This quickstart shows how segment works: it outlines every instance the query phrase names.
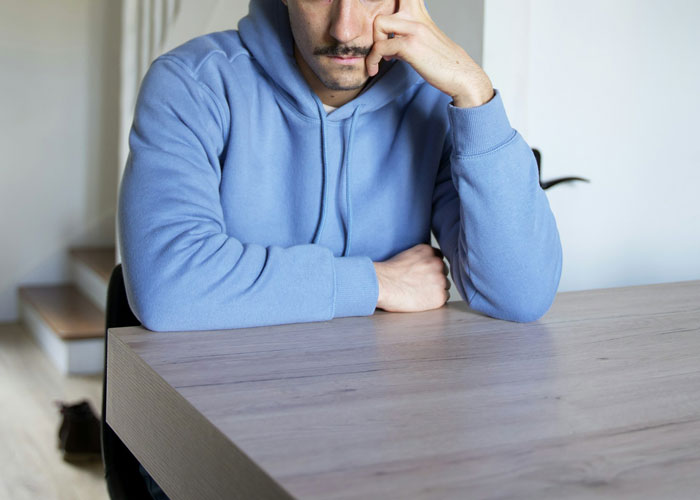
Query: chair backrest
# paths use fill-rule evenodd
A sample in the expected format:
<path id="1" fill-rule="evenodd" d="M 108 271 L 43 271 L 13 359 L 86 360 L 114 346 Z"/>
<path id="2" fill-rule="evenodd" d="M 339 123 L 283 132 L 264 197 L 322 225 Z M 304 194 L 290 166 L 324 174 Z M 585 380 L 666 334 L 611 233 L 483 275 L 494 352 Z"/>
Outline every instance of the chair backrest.
<path id="1" fill-rule="evenodd" d="M 546 181 L 542 180 L 542 157 L 541 152 L 537 149 L 533 147 L 532 151 L 535 157 L 538 170 L 539 180 L 540 187 L 544 190 L 546 190 L 558 184 L 571 182 L 575 181 L 590 182 L 589 180 L 584 178 L 578 177 L 564 177 L 550 180 Z"/>
<path id="2" fill-rule="evenodd" d="M 139 471 L 139 463 L 129 450 L 106 422 L 107 396 L 107 345 L 109 328 L 115 328 L 141 325 L 139 321 L 135 316 L 129 306 L 125 288 L 121 265 L 117 265 L 112 272 L 108 286 L 106 312 L 103 393 L 101 419 L 101 433 L 102 455 L 108 492 L 111 499 L 138 500 L 152 500 L 145 482 Z"/>

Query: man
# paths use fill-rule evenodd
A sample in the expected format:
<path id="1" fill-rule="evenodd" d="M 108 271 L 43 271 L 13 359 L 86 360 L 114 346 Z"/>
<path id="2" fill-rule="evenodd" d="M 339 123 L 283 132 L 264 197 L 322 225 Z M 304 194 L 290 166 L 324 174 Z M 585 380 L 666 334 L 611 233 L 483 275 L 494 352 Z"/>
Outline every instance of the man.
<path id="1" fill-rule="evenodd" d="M 143 325 L 153 330 L 219 329 L 326 320 L 336 317 L 372 314 L 377 307 L 389 311 L 421 311 L 441 307 L 449 299 L 446 256 L 459 294 L 476 310 L 497 318 L 532 322 L 547 311 L 557 289 L 561 267 L 561 249 L 555 221 L 539 184 L 535 160 L 525 141 L 510 127 L 500 97 L 481 68 L 433 23 L 422 0 L 252 0 L 249 13 L 237 30 L 200 37 L 157 59 L 142 84 L 130 140 L 131 153 L 122 184 L 119 215 L 123 263 L 130 304 Z M 442 251 L 429 246 L 431 229 Z"/>

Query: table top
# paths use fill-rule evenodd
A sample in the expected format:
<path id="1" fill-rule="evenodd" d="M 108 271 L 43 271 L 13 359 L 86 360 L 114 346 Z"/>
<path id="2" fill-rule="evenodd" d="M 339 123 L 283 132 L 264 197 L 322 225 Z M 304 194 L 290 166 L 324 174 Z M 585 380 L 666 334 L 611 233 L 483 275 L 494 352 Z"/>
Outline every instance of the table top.
<path id="1" fill-rule="evenodd" d="M 139 328 L 110 330 L 108 349 L 108 422 L 172 498 L 231 498 L 234 491 L 246 498 L 352 499 L 383 498 L 439 499 L 448 498 L 697 498 L 700 479 L 700 281 L 558 294 L 551 311 L 537 323 L 519 324 L 491 319 L 470 311 L 462 301 L 433 311 L 405 314 L 378 312 L 370 317 L 341 318 L 332 321 L 210 332 L 155 333 Z"/>

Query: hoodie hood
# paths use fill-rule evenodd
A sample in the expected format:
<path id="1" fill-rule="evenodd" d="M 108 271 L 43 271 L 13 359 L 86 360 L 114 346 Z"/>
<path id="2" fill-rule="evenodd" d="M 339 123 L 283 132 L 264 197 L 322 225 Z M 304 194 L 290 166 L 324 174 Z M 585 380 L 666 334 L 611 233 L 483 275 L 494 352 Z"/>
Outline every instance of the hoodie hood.
<path id="1" fill-rule="evenodd" d="M 289 20 L 288 8 L 279 0 L 251 0 L 248 15 L 239 22 L 238 29 L 242 42 L 276 87 L 287 97 L 303 115 L 313 118 L 318 118 L 320 101 L 311 89 L 301 74 L 294 56 L 294 41 Z M 391 63 L 382 63 L 380 71 L 357 97 L 329 115 L 327 120 L 338 121 L 352 117 L 356 109 L 360 107 L 362 114 L 381 108 L 414 85 L 424 81 L 408 63 L 396 60 Z"/>
<path id="2" fill-rule="evenodd" d="M 327 116 L 320 99 L 312 90 L 299 70 L 294 54 L 294 41 L 287 7 L 279 0 L 251 0 L 248 15 L 239 22 L 239 34 L 242 42 L 255 60 L 269 77 L 270 84 L 281 92 L 303 115 L 320 121 L 321 149 L 321 167 L 323 171 L 323 188 L 319 219 L 312 243 L 319 243 L 323 234 L 329 209 L 329 193 L 328 122 L 339 122 L 349 119 L 350 124 L 345 133 L 345 147 L 342 162 L 345 187 L 345 206 L 341 211 L 345 227 L 343 256 L 350 255 L 352 243 L 353 219 L 351 183 L 352 160 L 354 148 L 353 138 L 359 115 L 375 111 L 389 103 L 413 86 L 423 80 L 410 65 L 398 60 L 380 65 L 380 72 L 371 80 L 357 97 Z"/>

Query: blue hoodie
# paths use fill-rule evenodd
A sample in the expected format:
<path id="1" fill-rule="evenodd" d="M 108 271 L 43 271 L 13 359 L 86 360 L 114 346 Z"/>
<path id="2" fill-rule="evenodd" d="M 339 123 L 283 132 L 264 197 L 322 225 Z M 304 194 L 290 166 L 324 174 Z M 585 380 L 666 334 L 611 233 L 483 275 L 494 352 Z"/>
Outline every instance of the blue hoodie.
<path id="1" fill-rule="evenodd" d="M 249 15 L 240 21 L 238 30 L 211 34 L 193 40 L 154 61 L 142 84 L 130 137 L 130 154 L 122 182 L 119 207 L 120 246 L 130 306 L 146 328 L 159 331 L 219 329 L 329 320 L 335 317 L 373 315 L 378 299 L 378 281 L 372 261 L 383 261 L 420 243 L 430 243 L 431 229 L 450 265 L 452 278 L 462 298 L 477 310 L 493 317 L 517 321 L 534 321 L 548 310 L 556 293 L 561 269 L 561 248 L 556 223 L 538 181 L 536 163 L 528 145 L 509 124 L 498 91 L 492 101 L 475 109 L 454 108 L 451 98 L 425 82 L 406 62 L 387 63 L 356 98 L 329 114 L 302 77 L 293 55 L 293 41 L 286 7 L 278 0 L 252 0 Z"/>

